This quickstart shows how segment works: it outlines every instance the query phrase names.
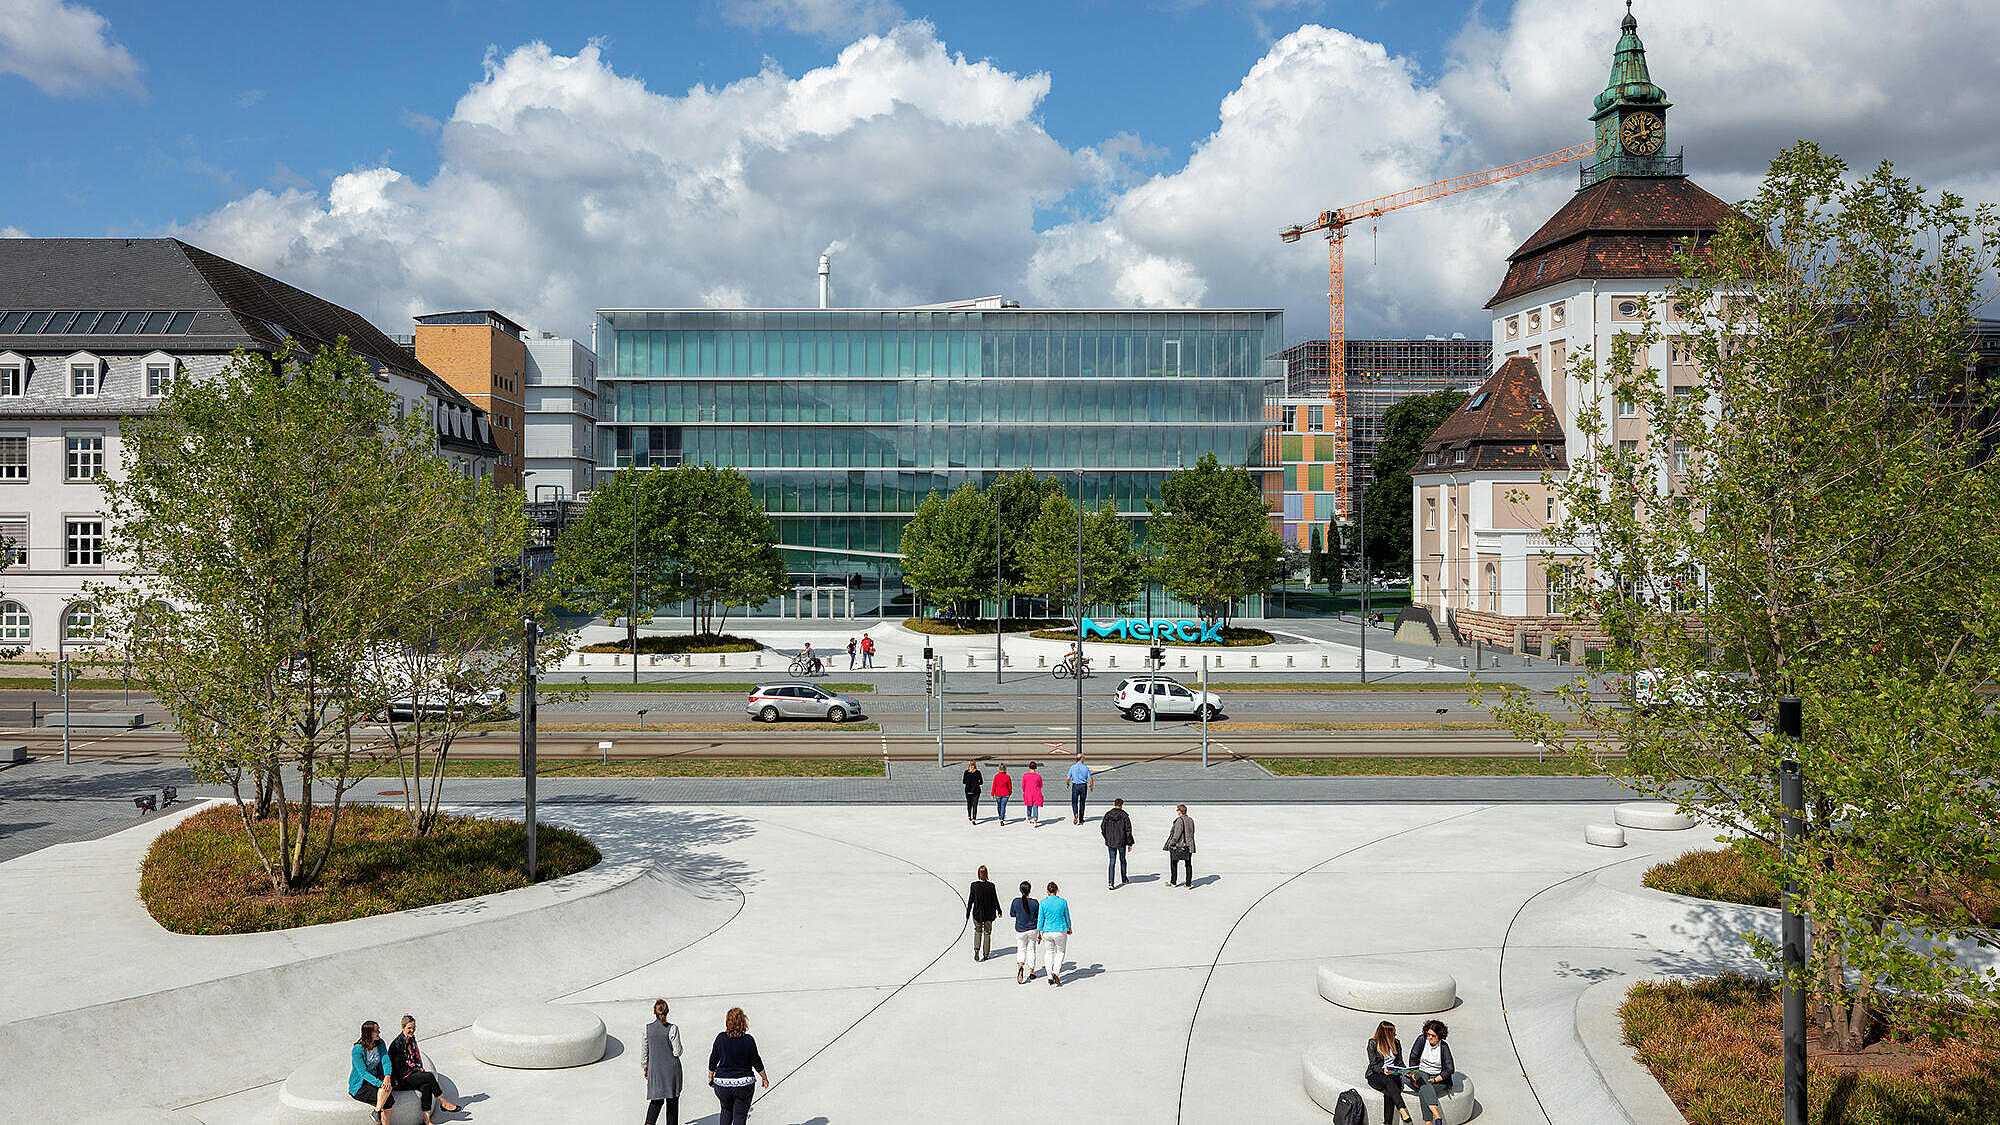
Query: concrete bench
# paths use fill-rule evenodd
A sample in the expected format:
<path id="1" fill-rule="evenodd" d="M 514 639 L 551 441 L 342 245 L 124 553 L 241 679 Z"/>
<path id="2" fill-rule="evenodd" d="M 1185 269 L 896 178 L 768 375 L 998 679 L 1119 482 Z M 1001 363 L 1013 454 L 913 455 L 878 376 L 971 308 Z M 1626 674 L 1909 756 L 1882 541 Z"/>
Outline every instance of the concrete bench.
<path id="1" fill-rule="evenodd" d="M 280 1090 L 278 1122 L 282 1125 L 378 1125 L 372 1105 L 356 1101 L 349 1095 L 348 1088 L 351 1064 L 349 1054 L 342 1050 L 332 1051 L 296 1069 L 288 1076 Z M 392 1092 L 394 1100 L 390 1113 L 391 1125 L 420 1125 L 423 1119 L 420 1095 L 412 1091 Z"/>
<path id="2" fill-rule="evenodd" d="M 0 764 L 18 764 L 27 762 L 29 758 L 27 747 L 23 745 L 11 745 L 7 746 L 0 746 Z"/>
<path id="3" fill-rule="evenodd" d="M 598 1016 L 580 1007 L 546 1004 L 518 1004 L 492 1009 L 480 1015 L 472 1024 L 471 1051 L 476 1058 L 490 1065 L 521 1069 L 552 1069 L 586 1065 L 598 1061 L 603 1056 L 607 1028 Z"/>
<path id="4" fill-rule="evenodd" d="M 1584 838 L 1587 844 L 1602 847 L 1615 848 L 1627 846 L 1624 829 L 1614 825 L 1592 824 L 1585 827 Z"/>
<path id="5" fill-rule="evenodd" d="M 1695 818 L 1679 811 L 1676 806 L 1668 802 L 1634 802 L 1617 805 L 1613 814 L 1616 825 L 1629 828 L 1663 831 L 1675 831 L 1693 828 L 1696 823 Z"/>
<path id="6" fill-rule="evenodd" d="M 1361 1097 L 1366 1121 L 1371 1125 L 1390 1125 L 1384 1119 L 1382 1094 L 1367 1084 L 1365 1076 L 1365 1056 L 1362 1040 L 1350 1042 L 1323 1040 L 1305 1050 L 1302 1065 L 1304 1086 L 1312 1101 L 1332 1113 L 1342 1092 L 1353 1088 Z M 1438 1102 L 1448 1125 L 1463 1125 L 1479 1112 L 1472 1081 L 1463 1071 L 1454 1071 L 1451 1091 Z M 1418 1097 L 1405 1088 L 1405 1099 L 1413 1121 L 1422 1121 Z"/>
<path id="7" fill-rule="evenodd" d="M 1455 977 L 1410 961 L 1367 958 L 1324 963 L 1317 970 L 1318 989 L 1323 998 L 1337 1005 L 1362 1012 L 1392 1014 L 1415 1014 L 1448 1011 L 1457 1001 Z"/>
<path id="8" fill-rule="evenodd" d="M 144 713 L 118 712 L 74 711 L 68 717 L 67 726 L 73 729 L 135 729 L 145 725 Z M 42 721 L 45 727 L 61 728 L 65 726 L 64 715 L 60 710 L 45 714 Z"/>

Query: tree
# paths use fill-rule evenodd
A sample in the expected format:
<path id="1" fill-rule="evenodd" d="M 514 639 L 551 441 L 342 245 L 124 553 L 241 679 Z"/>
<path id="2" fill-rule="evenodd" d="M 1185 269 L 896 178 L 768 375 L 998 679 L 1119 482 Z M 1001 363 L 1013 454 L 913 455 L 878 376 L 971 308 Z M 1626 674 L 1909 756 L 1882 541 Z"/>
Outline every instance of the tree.
<path id="1" fill-rule="evenodd" d="M 1352 557 L 1355 534 L 1349 526 L 1338 523 L 1335 518 L 1329 517 L 1325 530 L 1328 547 L 1325 562 L 1325 579 L 1329 594 L 1339 593 L 1343 589 L 1345 568 Z"/>
<path id="2" fill-rule="evenodd" d="M 674 563 L 679 583 L 694 603 L 694 632 L 713 635 L 725 625 L 729 609 L 758 605 L 784 591 L 788 577 L 783 555 L 777 548 L 770 519 L 757 502 L 747 477 L 738 471 L 707 465 L 670 468 L 659 478 L 670 517 L 668 554 Z"/>
<path id="3" fill-rule="evenodd" d="M 974 603 L 993 588 L 995 560 L 995 530 L 993 506 L 986 498 L 966 483 L 946 497 L 934 491 L 928 494 L 904 529 L 901 540 L 906 582 L 929 604 L 944 607 L 950 616 L 963 618 L 966 603 Z"/>
<path id="4" fill-rule="evenodd" d="M 665 470 L 628 467 L 596 486 L 583 513 L 567 528 L 558 544 L 551 578 L 565 605 L 596 617 L 627 619 L 628 651 L 637 654 L 638 626 L 653 619 L 654 607 L 679 601 L 690 594 L 676 565 L 673 512 L 667 492 Z"/>
<path id="5" fill-rule="evenodd" d="M 1593 410 L 1580 423 L 1589 449 L 1558 487 L 1565 519 L 1551 538 L 1588 553 L 1545 561 L 1576 614 L 1598 621 L 1611 640 L 1605 667 L 1624 688 L 1617 705 L 1594 700 L 1582 682 L 1562 692 L 1569 706 L 1625 752 L 1606 761 L 1632 787 L 1668 798 L 1717 825 L 1769 844 L 1766 874 L 1791 884 L 1812 936 L 1804 977 L 1823 1044 L 1855 1051 L 1884 1013 L 1905 1023 L 1944 1020 L 1959 1004 L 1993 1003 L 2000 983 L 1953 960 L 1948 942 L 1991 939 L 1970 905 L 1973 885 L 2000 869 L 1999 724 L 1985 690 L 2000 674 L 2000 466 L 1990 459 L 1992 387 L 1971 375 L 1967 327 L 2000 244 L 1993 213 L 1946 193 L 1934 199 L 1884 165 L 1856 180 L 1841 161 L 1804 142 L 1777 156 L 1759 190 L 1704 246 L 1682 252 L 1683 278 L 1663 302 L 1645 302 L 1642 329 L 1575 368 L 1575 395 L 1636 402 L 1653 429 L 1638 452 L 1620 451 Z M 1803 843 L 1782 855 L 1773 766 L 1786 755 L 1799 760 L 1807 791 Z M 1668 309 L 1683 323 L 1668 345 L 1700 366 L 1702 383 L 1675 394 L 1646 359 Z M 1575 732 L 1517 702 L 1497 710 L 1517 736 L 1581 751 Z M 1803 700 L 1803 741 L 1789 745 L 1768 724 L 1778 697 Z M 1779 951 L 1756 939 L 1757 951 L 1775 963 Z"/>
<path id="6" fill-rule="evenodd" d="M 1166 590 L 1196 606 L 1204 622 L 1227 621 L 1235 599 L 1263 592 L 1277 574 L 1282 546 L 1269 526 L 1269 512 L 1257 482 L 1243 467 L 1223 468 L 1210 452 L 1193 467 L 1170 474 L 1163 483 L 1159 501 L 1149 501 L 1148 540 L 1155 552 L 1155 570 Z"/>
<path id="7" fill-rule="evenodd" d="M 1411 470 L 1415 465 L 1422 445 L 1452 413 L 1469 399 L 1466 391 L 1445 389 L 1403 399 L 1390 407 L 1383 415 L 1383 436 L 1372 458 L 1373 481 L 1365 487 L 1364 510 L 1367 561 L 1371 573 L 1407 575 L 1413 573 L 1412 549 L 1414 520 Z"/>
<path id="8" fill-rule="evenodd" d="M 469 583 L 492 583 L 491 555 L 518 551 L 524 525 L 514 517 L 491 526 L 471 526 L 496 513 L 490 494 L 444 487 L 456 474 L 440 460 L 421 412 L 399 421 L 369 364 L 342 343 L 309 356 L 291 347 L 275 360 L 241 352 L 214 378 L 177 381 L 155 413 L 126 421 L 124 477 L 104 482 L 114 549 L 134 575 L 95 592 L 175 724 L 197 776 L 229 785 L 255 853 L 275 893 L 300 893 L 317 881 L 335 845 L 343 797 L 378 766 L 379 733 L 366 722 L 379 703 L 366 670 L 377 647 L 414 633 L 451 630 L 456 594 Z M 275 848 L 257 834 L 255 821 L 267 815 L 277 818 Z"/>
<path id="9" fill-rule="evenodd" d="M 1317 585 L 1326 573 L 1326 561 L 1323 547 L 1322 530 L 1316 525 L 1309 529 L 1309 540 L 1307 574 L 1308 587 Z"/>
<path id="10" fill-rule="evenodd" d="M 1023 554 L 1030 532 L 1040 515 L 1043 503 L 1050 497 L 1064 495 L 1063 482 L 1058 478 L 1038 476 L 1031 467 L 997 476 L 985 493 L 994 508 L 1000 525 L 1000 583 L 1004 590 L 1023 589 L 1027 567 Z M 996 610 L 1003 617 L 1004 611 Z"/>
<path id="11" fill-rule="evenodd" d="M 1078 525 L 1077 508 L 1068 496 L 1058 491 L 1042 500 L 1041 509 L 1022 545 L 1022 555 L 1027 567 L 1021 588 L 1072 613 L 1075 609 L 1077 574 Z M 1142 567 L 1132 543 L 1131 529 L 1109 501 L 1095 511 L 1085 513 L 1082 530 L 1084 606 L 1120 604 L 1130 599 L 1140 590 Z"/>

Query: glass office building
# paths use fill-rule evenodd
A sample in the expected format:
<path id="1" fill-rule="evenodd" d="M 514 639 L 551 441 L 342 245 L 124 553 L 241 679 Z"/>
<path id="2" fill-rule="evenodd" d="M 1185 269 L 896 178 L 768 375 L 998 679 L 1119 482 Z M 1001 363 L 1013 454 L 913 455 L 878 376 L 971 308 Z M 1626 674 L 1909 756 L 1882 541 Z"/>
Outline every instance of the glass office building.
<path id="1" fill-rule="evenodd" d="M 1143 514 L 1166 474 L 1212 451 L 1226 465 L 1254 466 L 1261 455 L 1264 399 L 1283 386 L 1282 313 L 1278 310 L 1026 310 L 992 301 L 964 307 L 806 310 L 600 310 L 599 468 L 707 462 L 744 471 L 759 494 L 795 573 L 850 590 L 854 613 L 898 612 L 901 528 L 928 491 L 987 485 L 998 473 L 1026 467 L 1071 478 L 1080 467 L 1086 503 L 1113 500 L 1122 512 Z"/>

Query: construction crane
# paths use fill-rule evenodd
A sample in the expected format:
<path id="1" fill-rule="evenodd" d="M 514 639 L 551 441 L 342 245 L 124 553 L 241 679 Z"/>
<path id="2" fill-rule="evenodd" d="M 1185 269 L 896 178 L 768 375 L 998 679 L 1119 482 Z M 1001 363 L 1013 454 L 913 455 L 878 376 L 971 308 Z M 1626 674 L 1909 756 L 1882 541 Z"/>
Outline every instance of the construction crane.
<path id="1" fill-rule="evenodd" d="M 1489 170 L 1464 175 L 1383 196 L 1335 210 L 1323 211 L 1309 223 L 1290 225 L 1279 232 L 1283 242 L 1294 243 L 1307 233 L 1323 231 L 1328 244 L 1328 300 L 1329 318 L 1328 351 L 1329 397 L 1334 417 L 1328 423 L 1336 442 L 1334 493 L 1337 518 L 1348 519 L 1352 473 L 1352 436 L 1349 430 L 1344 321 L 1344 243 L 1347 227 L 1364 219 L 1372 220 L 1386 213 L 1512 179 L 1583 158 L 1596 150 L 1594 141 Z"/>

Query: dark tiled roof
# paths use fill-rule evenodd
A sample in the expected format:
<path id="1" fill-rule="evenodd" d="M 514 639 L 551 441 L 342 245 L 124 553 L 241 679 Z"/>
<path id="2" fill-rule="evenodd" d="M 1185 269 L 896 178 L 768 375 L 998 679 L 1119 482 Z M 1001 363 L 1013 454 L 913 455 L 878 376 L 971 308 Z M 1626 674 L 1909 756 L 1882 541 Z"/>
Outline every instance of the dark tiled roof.
<path id="1" fill-rule="evenodd" d="M 1674 250 L 1688 239 L 1706 240 L 1730 212 L 1729 205 L 1683 177 L 1617 177 L 1608 178 L 1580 191 L 1510 256 L 1507 274 L 1486 308 L 1555 282 L 1584 278 L 1625 277 L 1674 277 L 1680 271 L 1670 263 Z"/>
<path id="2" fill-rule="evenodd" d="M 1560 422 L 1546 398 L 1535 363 L 1526 357 L 1511 357 L 1479 387 L 1467 404 L 1450 415 L 1424 443 L 1413 473 L 1488 469 L 1531 470 L 1566 467 L 1565 441 Z"/>

